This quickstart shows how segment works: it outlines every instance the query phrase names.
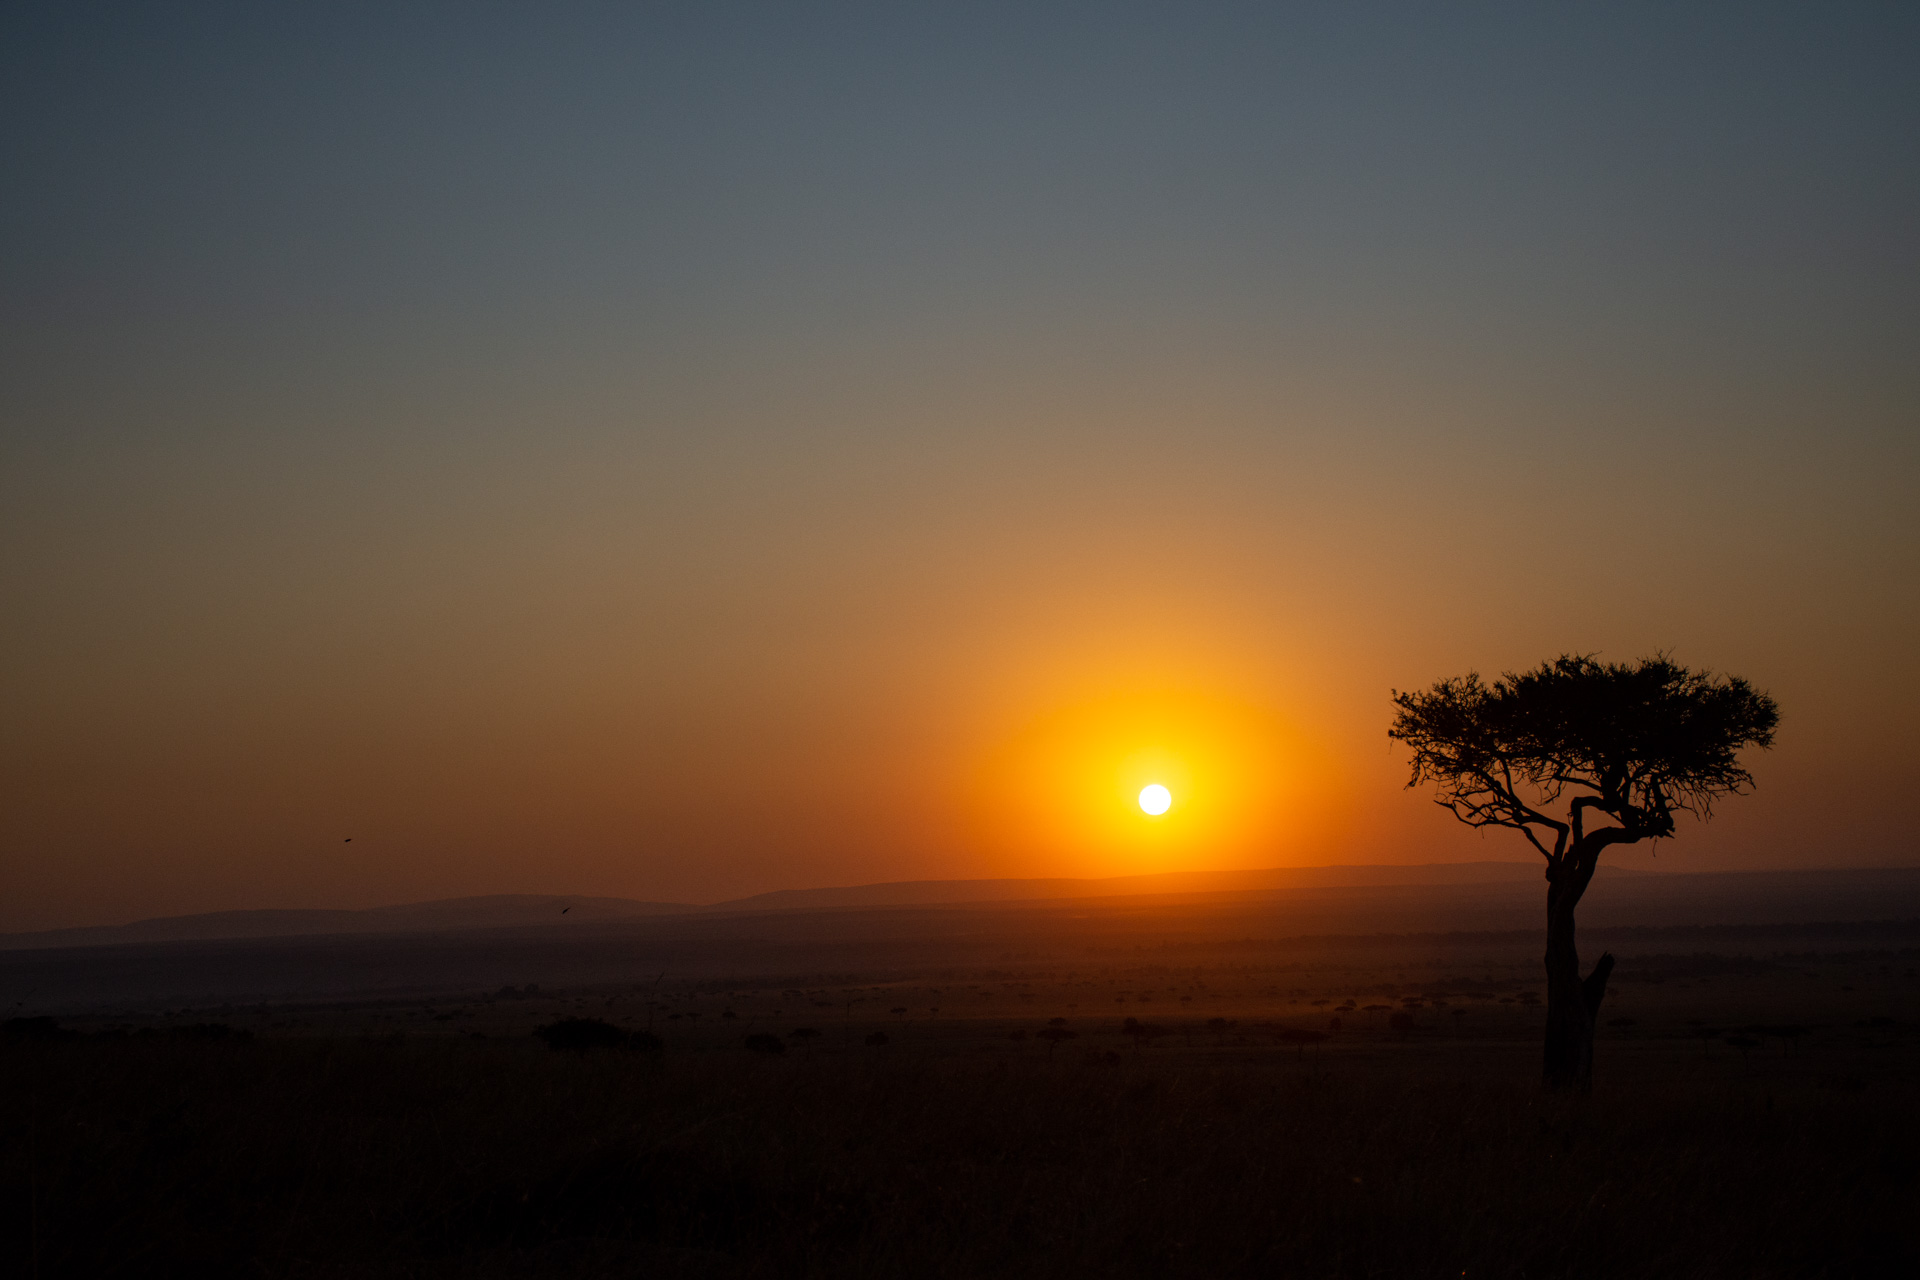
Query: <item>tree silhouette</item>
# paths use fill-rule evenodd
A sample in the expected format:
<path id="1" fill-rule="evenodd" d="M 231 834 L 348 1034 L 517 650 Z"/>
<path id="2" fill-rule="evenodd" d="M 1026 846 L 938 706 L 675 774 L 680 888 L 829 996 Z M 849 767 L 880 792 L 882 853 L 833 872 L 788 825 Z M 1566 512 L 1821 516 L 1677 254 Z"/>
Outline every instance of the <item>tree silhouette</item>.
<path id="1" fill-rule="evenodd" d="M 1328 1039 L 1328 1033 L 1320 1031 L 1307 1029 L 1288 1029 L 1280 1032 L 1278 1037 L 1281 1042 L 1295 1046 L 1297 1051 L 1297 1056 L 1303 1056 L 1305 1047 L 1318 1045 Z"/>
<path id="2" fill-rule="evenodd" d="M 1393 693 L 1397 713 L 1388 735 L 1413 749 L 1410 787 L 1433 782 L 1444 806 L 1466 825 L 1517 829 L 1545 857 L 1548 886 L 1547 1007 L 1543 1076 L 1549 1087 L 1586 1087 L 1591 1081 L 1594 1023 L 1614 961 L 1604 954 L 1588 977 L 1581 977 L 1573 915 L 1606 847 L 1674 836 L 1676 812 L 1709 819 L 1715 801 L 1750 790 L 1754 780 L 1738 759 L 1741 749 L 1771 746 L 1778 718 L 1775 702 L 1742 679 L 1691 671 L 1660 655 L 1631 664 L 1603 664 L 1586 655 L 1569 655 L 1487 685 L 1475 674 L 1440 681 L 1425 693 Z M 1596 814 L 1612 818 L 1612 824 L 1588 826 Z"/>
<path id="3" fill-rule="evenodd" d="M 1046 1027 L 1035 1033 L 1037 1037 L 1048 1042 L 1048 1057 L 1050 1061 L 1059 1045 L 1063 1041 L 1077 1038 L 1077 1033 L 1067 1028 L 1067 1018 L 1057 1016 L 1050 1019 Z"/>
<path id="4" fill-rule="evenodd" d="M 1126 1017 L 1120 1032 L 1134 1039 L 1136 1052 L 1145 1045 L 1167 1034 L 1165 1029 L 1155 1024 L 1143 1023 L 1132 1017 Z"/>
<path id="5" fill-rule="evenodd" d="M 1051 1059 L 1060 1042 L 1077 1038 L 1077 1032 L 1066 1028 L 1055 1026 L 1050 1026 L 1037 1033 L 1039 1037 L 1047 1041 L 1049 1045 L 1049 1059 Z"/>

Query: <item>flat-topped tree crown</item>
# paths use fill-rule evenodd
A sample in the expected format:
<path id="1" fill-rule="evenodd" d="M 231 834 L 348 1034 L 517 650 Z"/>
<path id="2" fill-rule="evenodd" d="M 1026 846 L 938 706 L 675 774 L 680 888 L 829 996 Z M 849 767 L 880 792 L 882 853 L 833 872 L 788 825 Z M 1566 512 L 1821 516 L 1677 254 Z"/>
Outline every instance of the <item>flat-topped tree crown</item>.
<path id="1" fill-rule="evenodd" d="M 1436 783 L 1442 804 L 1468 825 L 1511 827 L 1523 832 L 1554 865 L 1570 854 L 1585 862 L 1607 845 L 1673 835 L 1675 811 L 1710 817 L 1715 800 L 1751 789 L 1753 778 L 1737 759 L 1742 748 L 1771 746 L 1778 716 L 1774 701 L 1742 679 L 1688 670 L 1662 655 L 1631 664 L 1601 663 L 1586 655 L 1567 655 L 1522 674 L 1507 674 L 1488 686 L 1475 674 L 1440 681 L 1425 693 L 1393 693 L 1397 714 L 1388 734 L 1413 749 L 1411 785 Z M 1619 825 L 1588 831 L 1588 809 L 1608 815 Z"/>
<path id="2" fill-rule="evenodd" d="M 1582 978 L 1575 940 L 1574 911 L 1606 846 L 1672 836 L 1676 811 L 1709 818 L 1716 800 L 1750 789 L 1754 780 L 1737 758 L 1745 747 L 1770 747 L 1779 715 L 1773 700 L 1741 679 L 1691 671 L 1660 655 L 1632 664 L 1603 664 L 1586 655 L 1569 655 L 1487 685 L 1476 674 L 1440 681 L 1425 693 L 1393 693 L 1397 713 L 1388 734 L 1413 749 L 1411 786 L 1434 783 L 1443 805 L 1468 826 L 1518 829 L 1547 859 L 1548 900 L 1547 937 L 1548 1014 L 1543 1076 L 1552 1087 L 1585 1087 L 1591 1076 L 1594 1024 L 1614 961 L 1607 954 Z M 1613 823 L 1589 827 L 1589 811 L 1612 818 Z"/>

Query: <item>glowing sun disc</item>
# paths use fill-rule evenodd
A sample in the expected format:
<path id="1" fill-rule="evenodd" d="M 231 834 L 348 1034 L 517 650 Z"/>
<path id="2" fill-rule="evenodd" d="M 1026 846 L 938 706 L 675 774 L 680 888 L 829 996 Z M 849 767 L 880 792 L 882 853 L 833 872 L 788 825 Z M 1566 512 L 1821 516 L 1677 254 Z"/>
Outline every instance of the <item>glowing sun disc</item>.
<path id="1" fill-rule="evenodd" d="M 1140 791 L 1138 798 L 1139 807 L 1147 814 L 1156 816 L 1166 813 L 1170 807 L 1172 798 L 1168 789 L 1164 786 L 1156 783 L 1147 786 Z"/>

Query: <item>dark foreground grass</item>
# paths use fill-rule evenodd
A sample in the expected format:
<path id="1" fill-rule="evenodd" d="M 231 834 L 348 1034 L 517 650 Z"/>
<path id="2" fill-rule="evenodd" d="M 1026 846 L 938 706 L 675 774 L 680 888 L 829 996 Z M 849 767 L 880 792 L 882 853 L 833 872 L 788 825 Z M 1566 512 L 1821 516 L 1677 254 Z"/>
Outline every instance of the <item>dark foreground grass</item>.
<path id="1" fill-rule="evenodd" d="M 458 1040 L 202 1042 L 128 1039 L 9 1046 L 1 1054 L 5 1271 L 42 1277 L 193 1276 L 1081 1276 L 1736 1277 L 1916 1274 L 1916 1102 L 1899 1082 L 1705 1078 L 1604 1085 L 1591 1099 L 1547 1099 L 1518 1072 L 1496 1080 L 1434 1077 L 1419 1060 L 1365 1073 L 1291 1054 L 1222 1066 L 1148 1054 L 1116 1064 L 1030 1060 L 1010 1066 L 868 1055 L 551 1053 L 536 1043 Z"/>

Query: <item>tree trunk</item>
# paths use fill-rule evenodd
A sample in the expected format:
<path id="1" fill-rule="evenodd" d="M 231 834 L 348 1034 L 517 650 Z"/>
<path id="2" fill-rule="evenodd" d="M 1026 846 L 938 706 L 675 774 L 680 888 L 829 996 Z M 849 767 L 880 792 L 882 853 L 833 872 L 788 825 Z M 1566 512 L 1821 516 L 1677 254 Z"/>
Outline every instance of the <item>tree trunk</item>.
<path id="1" fill-rule="evenodd" d="M 1604 953 L 1591 974 L 1582 979 L 1576 943 L 1574 910 L 1592 874 L 1589 869 L 1584 876 L 1570 866 L 1550 882 L 1548 902 L 1548 938 L 1545 959 L 1548 991 L 1543 1070 L 1543 1083 L 1550 1088 L 1588 1090 L 1591 1085 L 1595 1024 L 1615 959 Z"/>

